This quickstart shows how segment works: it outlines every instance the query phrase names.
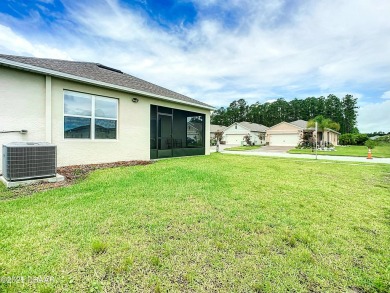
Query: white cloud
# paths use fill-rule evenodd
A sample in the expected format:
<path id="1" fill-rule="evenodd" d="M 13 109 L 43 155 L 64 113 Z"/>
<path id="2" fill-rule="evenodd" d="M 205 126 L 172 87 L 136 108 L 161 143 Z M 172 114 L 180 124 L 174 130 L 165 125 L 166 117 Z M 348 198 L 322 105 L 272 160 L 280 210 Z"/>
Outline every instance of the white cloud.
<path id="1" fill-rule="evenodd" d="M 361 133 L 368 133 L 378 131 L 390 132 L 390 100 L 386 100 L 381 102 L 375 103 L 369 103 L 362 106 L 359 110 L 358 123 L 358 127 Z"/>
<path id="2" fill-rule="evenodd" d="M 8 53 L 23 55 L 30 55 L 35 57 L 48 58 L 54 58 L 58 59 L 71 60 L 71 57 L 65 52 L 57 48 L 48 46 L 44 44 L 40 44 L 32 43 L 25 38 L 18 35 L 9 28 L 0 24 L 0 49 Z"/>
<path id="3" fill-rule="evenodd" d="M 385 91 L 381 97 L 383 99 L 390 99 L 390 91 L 386 91 L 386 93 Z M 390 116 L 390 113 L 389 114 Z"/>

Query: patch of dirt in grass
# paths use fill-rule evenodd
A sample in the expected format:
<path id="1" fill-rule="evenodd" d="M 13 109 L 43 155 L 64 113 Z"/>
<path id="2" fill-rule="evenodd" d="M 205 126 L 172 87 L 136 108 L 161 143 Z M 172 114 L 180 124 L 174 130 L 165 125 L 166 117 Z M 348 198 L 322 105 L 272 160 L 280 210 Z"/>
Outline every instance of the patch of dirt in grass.
<path id="1" fill-rule="evenodd" d="M 87 177 L 87 175 L 93 171 L 100 169 L 105 169 L 118 167 L 122 167 L 144 165 L 148 165 L 153 163 L 153 161 L 117 161 L 119 162 L 96 164 L 80 165 L 76 165 L 61 167 L 57 168 L 57 173 L 64 176 L 65 180 L 61 182 L 52 183 L 46 182 L 42 182 L 30 185 L 13 188 L 8 190 L 13 194 L 4 198 L 0 198 L 0 200 L 7 200 L 19 197 L 24 196 L 30 195 L 37 192 L 53 189 L 74 184 L 76 181 L 81 180 Z"/>
<path id="2" fill-rule="evenodd" d="M 347 288 L 350 290 L 346 292 L 353 293 L 361 293 L 368 292 L 362 288 L 354 286 Z"/>
<path id="3" fill-rule="evenodd" d="M 301 271 L 298 273 L 299 281 L 299 282 L 305 286 L 307 290 L 307 292 L 323 292 L 323 291 L 320 284 L 319 283 L 315 281 L 310 279 L 307 275 L 307 274 Z"/>
<path id="4" fill-rule="evenodd" d="M 81 178 L 85 178 L 90 172 L 100 169 L 105 169 L 109 168 L 122 167 L 153 164 L 153 161 L 118 161 L 120 162 L 108 163 L 98 164 L 80 165 L 76 165 L 57 168 L 57 173 L 61 174 L 61 175 L 65 176 L 66 180 L 72 182 L 76 180 Z"/>

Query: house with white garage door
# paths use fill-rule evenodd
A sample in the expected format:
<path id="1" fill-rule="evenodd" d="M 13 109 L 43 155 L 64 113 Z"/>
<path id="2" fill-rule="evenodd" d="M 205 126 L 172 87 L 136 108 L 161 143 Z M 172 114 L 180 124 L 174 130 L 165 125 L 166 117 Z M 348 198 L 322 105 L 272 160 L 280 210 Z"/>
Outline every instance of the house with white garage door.
<path id="1" fill-rule="evenodd" d="M 305 132 L 313 132 L 315 128 L 307 128 L 307 121 L 303 120 L 297 120 L 290 122 L 281 122 L 269 128 L 266 133 L 266 142 L 271 146 L 289 146 L 294 147 L 298 145 L 301 139 L 301 135 Z M 317 139 L 319 144 L 325 143 L 330 143 L 334 145 L 338 145 L 338 140 L 340 133 L 336 131 L 331 129 L 326 128 L 322 131 L 319 129 Z"/>
<path id="2" fill-rule="evenodd" d="M 244 141 L 244 136 L 249 134 L 251 137 L 251 143 L 257 145 L 261 145 L 265 144 L 265 138 L 268 127 L 260 124 L 252 123 L 243 121 L 245 122 L 237 122 L 227 127 L 224 131 L 223 139 L 221 139 L 227 143 L 225 144 L 231 144 L 235 145 L 240 144 Z"/>

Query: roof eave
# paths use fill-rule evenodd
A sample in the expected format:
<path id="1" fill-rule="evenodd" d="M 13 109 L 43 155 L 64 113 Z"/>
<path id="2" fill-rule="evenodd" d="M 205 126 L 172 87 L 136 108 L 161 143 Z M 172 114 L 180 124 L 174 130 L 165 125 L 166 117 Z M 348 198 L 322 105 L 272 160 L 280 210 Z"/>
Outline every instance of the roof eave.
<path id="1" fill-rule="evenodd" d="M 325 128 L 325 130 L 335 133 L 340 135 L 341 133 L 329 128 Z M 315 131 L 315 127 L 309 127 L 311 128 L 306 128 L 305 130 Z M 320 129 L 317 131 L 322 132 L 322 130 Z"/>
<path id="2" fill-rule="evenodd" d="M 42 68 L 40 67 L 22 63 L 9 60 L 8 59 L 0 58 L 0 64 L 6 66 L 23 70 L 28 71 L 34 72 L 70 80 L 72 80 L 90 84 L 121 91 L 131 93 L 163 100 L 181 104 L 193 106 L 199 108 L 206 109 L 212 111 L 217 109 L 213 107 L 197 104 L 159 95 L 137 90 L 104 82 L 97 81 L 95 80 L 77 76 L 71 74 L 63 73 L 58 71 Z"/>
<path id="3" fill-rule="evenodd" d="M 341 133 L 333 129 L 328 128 L 324 128 L 327 130 L 331 132 L 333 132 L 337 134 L 341 134 Z"/>

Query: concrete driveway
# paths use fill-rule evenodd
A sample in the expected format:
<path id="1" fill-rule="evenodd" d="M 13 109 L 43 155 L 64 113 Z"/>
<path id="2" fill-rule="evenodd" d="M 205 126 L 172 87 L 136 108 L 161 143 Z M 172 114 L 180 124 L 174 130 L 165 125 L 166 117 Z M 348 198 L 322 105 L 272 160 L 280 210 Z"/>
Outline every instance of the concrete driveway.
<path id="1" fill-rule="evenodd" d="M 262 152 L 273 153 L 285 153 L 289 150 L 294 148 L 295 147 L 287 146 L 262 146 L 258 151 Z"/>
<path id="2" fill-rule="evenodd" d="M 249 150 L 245 152 L 257 152 L 276 153 L 285 153 L 289 150 L 294 148 L 295 147 L 287 146 L 263 146 L 259 147 L 259 149 Z M 239 145 L 222 145 L 221 143 L 219 151 L 222 152 L 227 148 L 241 146 Z M 215 152 L 217 147 L 213 146 L 211 147 L 210 148 L 211 152 Z"/>

